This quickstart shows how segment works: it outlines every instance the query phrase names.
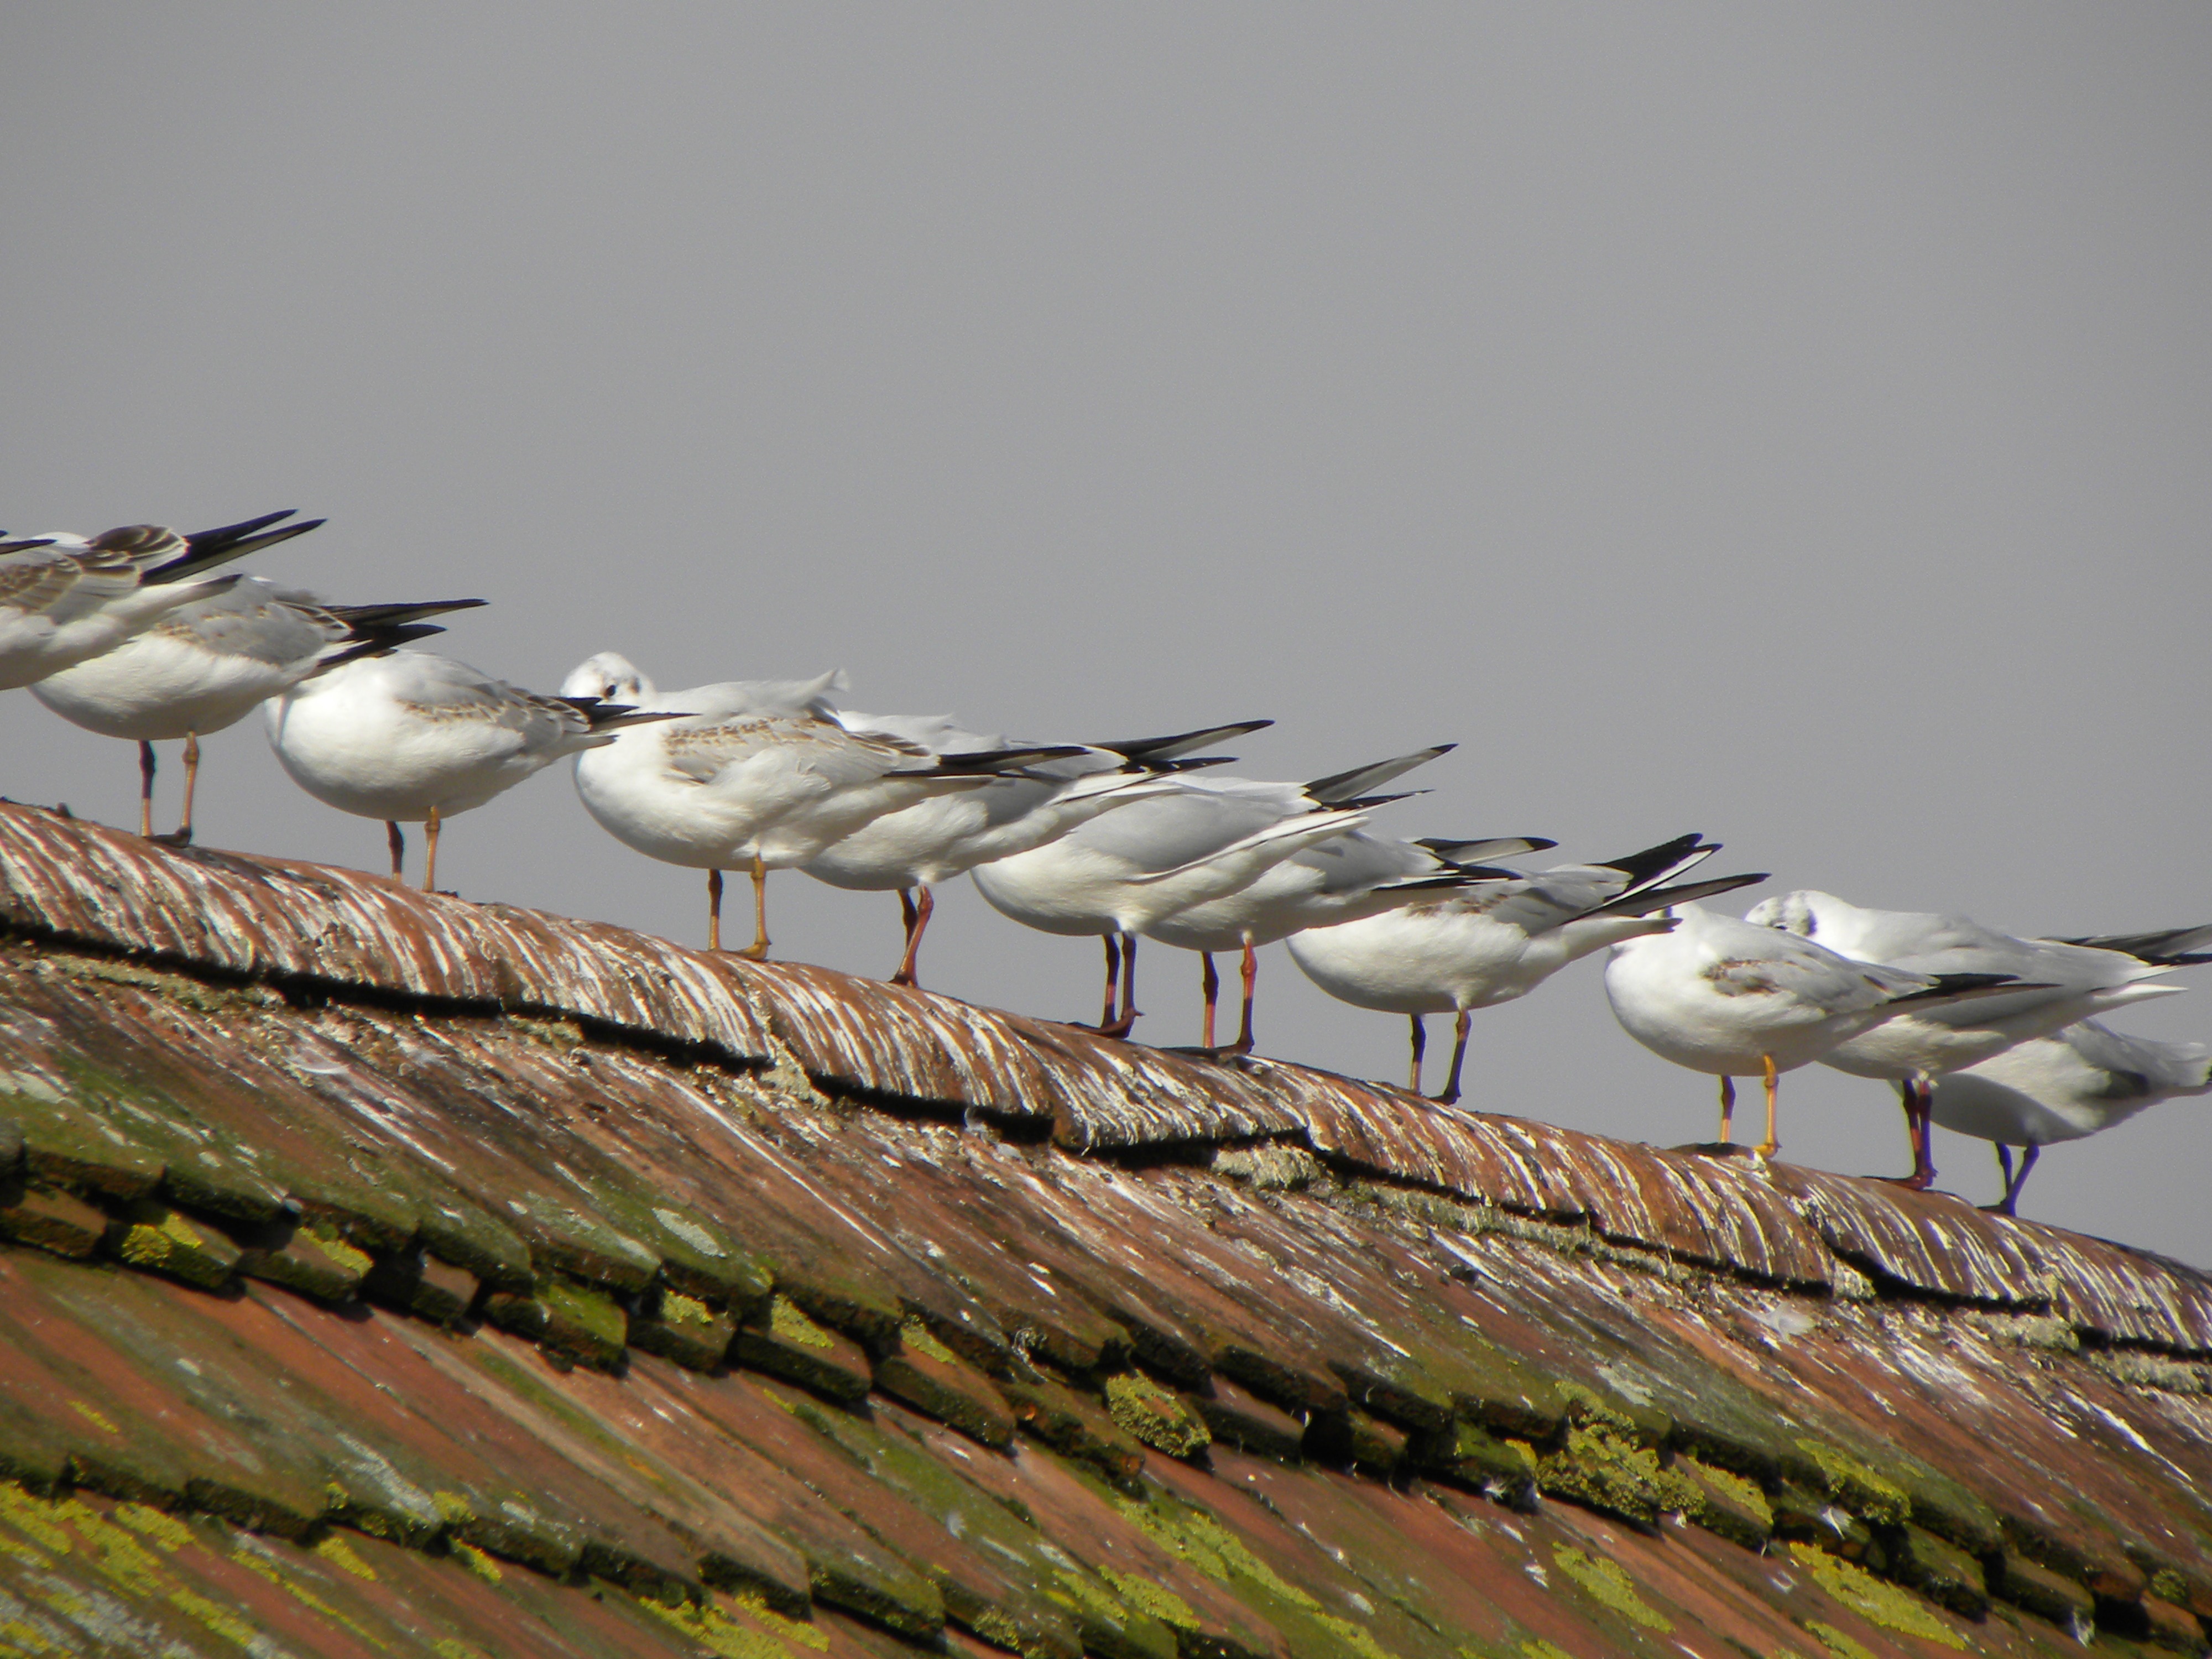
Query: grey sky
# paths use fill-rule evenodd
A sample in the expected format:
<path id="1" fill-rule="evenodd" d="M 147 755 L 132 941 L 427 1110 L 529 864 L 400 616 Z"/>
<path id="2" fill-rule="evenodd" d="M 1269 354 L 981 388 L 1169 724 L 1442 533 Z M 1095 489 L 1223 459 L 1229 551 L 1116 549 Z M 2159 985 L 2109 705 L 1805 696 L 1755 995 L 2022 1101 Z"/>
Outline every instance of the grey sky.
<path id="1" fill-rule="evenodd" d="M 194 527 L 282 506 L 330 516 L 329 527 L 255 567 L 349 601 L 482 595 L 441 644 L 483 669 L 546 689 L 592 650 L 621 648 L 668 686 L 847 666 L 862 708 L 945 711 L 1028 737 L 1117 736 L 1271 714 L 1242 771 L 1300 779 L 1447 738 L 1462 744 L 1384 824 L 1406 834 L 1541 833 L 1600 857 L 1698 829 L 1729 843 L 1717 862 L 1881 906 L 1960 909 L 2016 932 L 2119 931 L 2212 919 L 2204 860 L 2207 530 L 2212 527 L 2212 10 L 2178 5 L 1510 7 L 15 7 L 0 24 L 1 522 L 17 531 L 155 520 Z M 1620 1034 L 1590 963 L 1478 1022 L 1471 1103 L 1668 1145 L 1711 1134 L 1713 1087 Z M 556 771 L 452 825 L 440 874 L 463 891 L 704 939 L 699 875 L 639 859 L 594 827 Z M 2049 1156 L 2027 1192 L 2032 1214 L 2212 1262 L 2212 1103 L 2195 1100 Z M 1018 930 L 962 884 L 946 894 L 923 963 L 933 988 L 1036 1013 L 1085 1017 L 1097 1006 L 1097 946 Z M 295 792 L 250 723 L 208 744 L 203 841 L 377 867 L 383 832 Z M 133 822 L 129 748 L 66 727 L 20 692 L 0 696 L 0 792 Z M 1784 1083 L 1784 1156 L 1851 1171 L 1903 1169 L 1901 1121 L 1887 1088 L 1814 1068 Z M 1263 1048 L 1358 1073 L 1400 1075 L 1404 1022 L 1329 1004 L 1273 948 L 1261 977 Z M 896 905 L 783 876 L 771 894 L 781 953 L 874 974 L 896 960 Z M 1195 1036 L 1195 960 L 1145 948 L 1140 1036 Z M 1944 1183 L 1984 1200 L 1996 1188 L 1986 1146 L 1939 1135 Z M 2212 1039 L 2203 992 L 2120 1021 L 2149 1035 Z"/>

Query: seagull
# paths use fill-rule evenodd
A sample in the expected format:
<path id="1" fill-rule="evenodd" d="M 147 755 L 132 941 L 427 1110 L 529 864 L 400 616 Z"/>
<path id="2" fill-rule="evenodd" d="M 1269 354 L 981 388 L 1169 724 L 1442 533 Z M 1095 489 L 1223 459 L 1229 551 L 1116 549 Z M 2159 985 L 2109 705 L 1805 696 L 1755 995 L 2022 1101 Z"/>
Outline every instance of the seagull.
<path id="1" fill-rule="evenodd" d="M 1084 744 L 1063 759 L 1044 761 L 978 788 L 937 796 L 878 818 L 829 848 L 803 867 L 828 884 L 854 890 L 898 890 L 905 924 L 903 952 L 891 982 L 913 985 L 921 940 L 933 911 L 933 888 L 983 863 L 1033 849 L 1106 811 L 1177 787 L 1168 774 L 1218 763 L 1188 759 L 1192 751 L 1264 728 L 1271 722 L 1261 720 L 1133 741 Z M 967 732 L 949 716 L 878 716 L 839 710 L 837 721 L 857 734 L 897 737 L 933 754 L 981 753 L 1017 747 L 1002 736 Z"/>
<path id="2" fill-rule="evenodd" d="M 1936 1081 L 1929 1103 L 1934 1121 L 1950 1129 L 1994 1142 L 2005 1187 L 2002 1196 L 1991 1208 L 2008 1216 L 2015 1213 L 2018 1197 L 2045 1145 L 2093 1135 L 2170 1097 L 2212 1092 L 2212 1048 L 2122 1035 L 2091 1018 L 2016 1045 L 1976 1066 L 1941 1075 Z M 2024 1156 L 2015 1177 L 2008 1147 L 2021 1146 Z"/>
<path id="3" fill-rule="evenodd" d="M 404 648 L 362 658 L 301 683 L 264 705 L 270 739 L 287 774 L 312 796 L 342 811 L 386 821 L 394 877 L 403 873 L 403 822 L 423 822 L 428 846 L 423 890 L 434 890 L 439 835 L 444 819 L 482 805 L 564 756 L 612 744 L 623 729 L 678 718 L 665 712 L 635 710 L 587 696 L 550 696 L 517 688 L 446 656 Z"/>
<path id="4" fill-rule="evenodd" d="M 1427 1013 L 1455 1013 L 1455 1053 L 1439 1104 L 1457 1103 L 1472 1011 L 1518 999 L 1572 962 L 1626 938 L 1667 931 L 1674 923 L 1656 913 L 1675 904 L 1753 884 L 1765 876 L 1751 874 L 1663 886 L 1720 849 L 1692 833 L 1618 859 L 1591 865 L 1564 865 L 1531 874 L 1476 868 L 1405 905 L 1360 920 L 1312 928 L 1291 938 L 1287 949 L 1301 969 L 1326 993 L 1354 1006 L 1407 1014 L 1411 1023 L 1413 1092 L 1420 1093 Z M 1456 844 L 1430 842 L 1423 845 L 1453 860 L 1471 856 Z"/>
<path id="5" fill-rule="evenodd" d="M 802 866 L 875 819 L 948 792 L 984 788 L 1000 776 L 1079 752 L 1073 745 L 1037 745 L 938 754 L 890 734 L 857 734 L 840 724 L 828 695 L 843 684 L 838 673 L 804 681 L 728 682 L 664 695 L 627 659 L 610 651 L 580 664 L 563 684 L 564 694 L 614 697 L 647 710 L 684 711 L 578 757 L 574 782 L 586 806 L 602 827 L 629 847 L 661 860 L 708 870 L 708 949 L 720 951 L 722 871 L 750 866 L 755 892 L 756 937 L 741 955 L 766 958 L 765 877 L 769 869 Z"/>
<path id="6" fill-rule="evenodd" d="M 1972 973 L 2006 975 L 2033 988 L 1942 1006 L 1916 1006 L 1834 1047 L 1822 1062 L 1852 1075 L 1892 1081 L 1899 1089 L 1912 1146 L 1913 1170 L 1898 1182 L 1917 1191 L 1930 1186 L 1936 1175 L 1929 1127 L 1929 1096 L 1936 1076 L 1978 1064 L 2021 1042 L 2041 1037 L 2089 1017 L 2132 1002 L 2179 993 L 2181 986 L 2145 983 L 2189 961 L 2212 959 L 2190 954 L 2191 946 L 2212 939 L 2212 927 L 2080 942 L 2014 938 L 1957 915 L 1869 909 L 1809 889 L 1771 898 L 1753 908 L 1745 920 L 1808 938 L 1844 956 L 1931 975 Z"/>
<path id="7" fill-rule="evenodd" d="M 1440 898 L 1438 890 L 1511 873 L 1466 862 L 1542 850 L 1557 843 L 1535 836 L 1421 842 L 1389 839 L 1355 829 L 1294 854 L 1238 891 L 1182 909 L 1146 925 L 1143 937 L 1200 953 L 1203 1004 L 1201 1048 L 1218 1054 L 1243 1054 L 1252 1050 L 1257 947 L 1279 939 Z M 1243 995 L 1238 1037 L 1218 1050 L 1214 1042 L 1218 984 L 1212 954 L 1241 951 Z"/>
<path id="8" fill-rule="evenodd" d="M 0 690 L 24 685 L 106 653 L 178 608 L 212 596 L 236 578 L 202 579 L 204 572 L 319 527 L 320 519 L 271 529 L 293 513 L 286 510 L 190 536 L 163 526 L 143 525 L 112 529 L 89 539 L 65 532 L 0 542 Z"/>
<path id="9" fill-rule="evenodd" d="M 151 839 L 155 741 L 183 738 L 185 778 L 181 826 L 164 840 L 174 845 L 191 844 L 199 736 L 223 730 L 244 717 L 255 705 L 319 673 L 443 630 L 420 619 L 485 603 L 477 599 L 397 605 L 325 606 L 308 593 L 283 589 L 264 579 L 242 576 L 222 592 L 179 607 L 113 649 L 32 684 L 32 696 L 61 716 L 96 733 L 137 742 L 141 779 L 141 834 Z"/>
<path id="10" fill-rule="evenodd" d="M 993 907 L 1024 925 L 1063 935 L 1103 937 L 1106 951 L 1106 1005 L 1097 1030 L 1125 1037 L 1138 1017 L 1133 984 L 1137 939 L 1145 929 L 1169 915 L 1235 893 L 1294 854 L 1364 825 L 1367 809 L 1401 797 L 1376 797 L 1366 793 L 1449 750 L 1448 744 L 1303 784 L 1224 777 L 1184 778 L 1180 789 L 1105 813 L 1042 848 L 976 867 L 970 878 Z"/>
<path id="11" fill-rule="evenodd" d="M 1856 960 L 1795 934 L 1682 902 L 1673 908 L 1674 929 L 1613 944 L 1604 978 L 1608 1000 L 1622 1028 L 1646 1048 L 1680 1066 L 1721 1076 L 1721 1141 L 1730 1144 L 1735 1075 L 1763 1074 L 1767 1107 L 1766 1134 L 1754 1152 L 1764 1160 L 1778 1150 L 1775 1121 L 1778 1074 L 1818 1060 L 1834 1048 L 1899 1012 L 2015 988 L 2016 981 L 2000 974 L 1929 975 Z"/>

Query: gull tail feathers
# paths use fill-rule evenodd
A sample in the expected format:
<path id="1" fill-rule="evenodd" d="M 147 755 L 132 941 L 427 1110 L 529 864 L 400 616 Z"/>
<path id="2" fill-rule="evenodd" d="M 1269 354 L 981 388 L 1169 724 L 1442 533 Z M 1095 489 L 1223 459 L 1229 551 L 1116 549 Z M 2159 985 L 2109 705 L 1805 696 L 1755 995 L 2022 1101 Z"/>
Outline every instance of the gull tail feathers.
<path id="1" fill-rule="evenodd" d="M 167 583 L 195 576 L 204 571 L 306 534 L 326 522 L 319 519 L 279 526 L 279 521 L 291 518 L 297 509 L 288 509 L 182 537 L 183 553 L 149 570 L 143 580 L 149 584 Z"/>
<path id="2" fill-rule="evenodd" d="M 1305 794 L 1325 806 L 1350 808 L 1353 801 L 1393 780 L 1452 750 L 1456 744 L 1445 744 L 1312 781 L 1305 785 Z"/>
<path id="3" fill-rule="evenodd" d="M 1673 884 L 1638 889 L 1582 914 L 1585 916 L 1644 916 L 1679 904 L 1694 902 L 1771 879 L 1768 872 L 1753 872 Z"/>
<path id="4" fill-rule="evenodd" d="M 1119 755 L 1126 761 L 1150 767 L 1160 763 L 1181 760 L 1196 750 L 1220 742 L 1228 742 L 1273 726 L 1271 719 L 1232 723 L 1162 737 L 1096 743 L 1089 746 Z"/>
<path id="5" fill-rule="evenodd" d="M 1620 871 L 1628 878 L 1626 891 L 1632 892 L 1681 873 L 1720 850 L 1720 844 L 1705 842 L 1701 834 L 1691 833 L 1610 860 L 1599 861 L 1600 867 Z"/>
<path id="6" fill-rule="evenodd" d="M 2062 939 L 2057 942 L 2115 951 L 2157 965 L 2177 967 L 2212 962 L 2212 952 L 2199 948 L 2212 944 L 2212 924 L 2131 934 L 2094 935 Z"/>

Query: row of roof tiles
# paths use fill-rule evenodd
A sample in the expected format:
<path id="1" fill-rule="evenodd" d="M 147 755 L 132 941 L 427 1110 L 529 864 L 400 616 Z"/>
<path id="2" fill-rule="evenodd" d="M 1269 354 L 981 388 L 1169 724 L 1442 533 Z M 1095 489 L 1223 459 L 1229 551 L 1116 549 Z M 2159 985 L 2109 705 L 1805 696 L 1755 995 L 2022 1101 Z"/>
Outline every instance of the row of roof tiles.
<path id="1" fill-rule="evenodd" d="M 2191 1353 L 2212 1352 L 2212 1280 L 2150 1255 L 1976 1210 L 1955 1200 L 1802 1170 L 1664 1152 L 1510 1118 L 1448 1110 L 1401 1091 L 1266 1060 L 1218 1064 L 813 968 L 696 952 L 625 930 L 430 895 L 356 872 L 202 851 L 180 853 L 36 809 L 0 805 L 0 917 L 23 932 L 270 984 L 380 994 L 419 1005 L 544 1012 L 750 1069 L 791 1060 L 822 1088 L 948 1112 L 981 1111 L 1012 1124 L 1034 1123 L 1070 1150 L 1103 1152 L 1266 1138 L 1293 1139 L 1335 1164 L 1522 1214 L 1584 1225 L 1614 1242 L 1774 1284 L 1829 1287 L 1840 1263 L 1902 1291 L 1992 1306 L 2054 1310 L 2094 1339 Z"/>

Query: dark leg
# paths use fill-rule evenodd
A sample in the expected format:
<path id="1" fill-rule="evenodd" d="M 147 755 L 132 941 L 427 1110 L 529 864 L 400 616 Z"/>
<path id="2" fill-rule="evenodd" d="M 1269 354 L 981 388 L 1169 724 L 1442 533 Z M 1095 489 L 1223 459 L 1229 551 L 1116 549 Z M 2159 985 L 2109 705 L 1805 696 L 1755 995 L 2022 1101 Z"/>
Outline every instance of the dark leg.
<path id="1" fill-rule="evenodd" d="M 1733 1146 L 1732 1131 L 1733 1113 L 1735 1102 L 1735 1091 L 1732 1077 L 1724 1075 L 1721 1078 L 1719 1088 L 1720 1117 L 1719 1142 L 1723 1146 Z"/>
<path id="2" fill-rule="evenodd" d="M 1470 1012 L 1463 1009 L 1458 1012 L 1455 1023 L 1455 1047 L 1445 1089 L 1437 1098 L 1439 1103 L 1455 1104 L 1460 1097 L 1462 1066 L 1467 1048 L 1471 1019 Z"/>
<path id="3" fill-rule="evenodd" d="M 440 815 L 434 805 L 428 811 L 425 823 L 426 857 L 426 869 L 422 890 L 426 892 L 435 892 L 435 869 L 441 829 Z"/>
<path id="4" fill-rule="evenodd" d="M 902 910 L 903 936 L 910 938 L 915 923 L 916 916 L 916 908 L 911 890 L 903 888 L 898 890 Z"/>
<path id="5" fill-rule="evenodd" d="M 1411 1073 L 1409 1090 L 1417 1096 L 1421 1091 L 1421 1076 L 1425 1048 L 1425 1027 L 1423 1017 L 1417 1014 L 1409 1016 L 1411 1029 Z"/>
<path id="6" fill-rule="evenodd" d="M 709 900 L 709 921 L 708 949 L 710 952 L 720 951 L 720 915 L 724 888 L 723 873 L 720 869 L 710 869 L 708 878 L 708 893 Z"/>
<path id="7" fill-rule="evenodd" d="M 1121 1001 L 1119 1012 L 1113 1014 L 1101 1030 L 1103 1035 L 1121 1038 L 1127 1037 L 1138 1015 L 1134 1004 L 1134 981 L 1137 937 L 1132 933 L 1115 936 L 1121 947 Z M 1109 950 L 1115 941 L 1109 939 Z"/>
<path id="8" fill-rule="evenodd" d="M 1253 1023 L 1257 969 L 1255 948 L 1248 939 L 1243 945 L 1242 972 L 1243 999 L 1239 1034 L 1232 1052 L 1249 1054 L 1255 1047 Z"/>
<path id="9" fill-rule="evenodd" d="M 1203 1004 L 1201 1047 L 1210 1050 L 1214 1047 L 1217 1009 L 1219 982 L 1212 956 L 1210 951 L 1201 951 L 1200 955 L 1202 966 L 1201 984 Z"/>
<path id="10" fill-rule="evenodd" d="M 152 803 L 154 782 L 157 764 L 155 752 L 151 743 L 142 740 L 139 744 L 139 766 L 142 781 L 142 837 L 152 838 Z"/>
<path id="11" fill-rule="evenodd" d="M 1998 1212 L 2009 1216 L 2015 1215 L 2018 1197 L 2039 1157 L 2040 1148 L 2039 1145 L 2030 1144 L 2023 1147 L 2021 1162 L 2016 1178 L 2011 1177 L 2008 1170 L 2007 1191 L 1996 1208 Z"/>
<path id="12" fill-rule="evenodd" d="M 916 984 L 916 962 L 919 947 L 933 909 L 933 896 L 929 885 L 922 884 L 918 889 L 918 897 L 914 905 L 914 920 L 900 967 L 893 977 L 893 983 L 911 986 Z"/>
<path id="13" fill-rule="evenodd" d="M 770 942 L 768 934 L 765 915 L 765 878 L 767 872 L 763 857 L 757 852 L 751 860 L 750 872 L 756 901 L 756 937 L 752 944 L 739 953 L 750 959 L 761 962 L 767 959 Z"/>
<path id="14" fill-rule="evenodd" d="M 397 879 L 403 876 L 404 848 L 404 832 L 397 821 L 386 821 L 388 849 L 390 853 L 392 877 Z"/>
<path id="15" fill-rule="evenodd" d="M 1104 938 L 1106 962 L 1104 1006 L 1098 1028 L 1102 1033 L 1110 1029 L 1114 1022 L 1118 994 L 1120 963 L 1119 936 L 1109 932 Z"/>

